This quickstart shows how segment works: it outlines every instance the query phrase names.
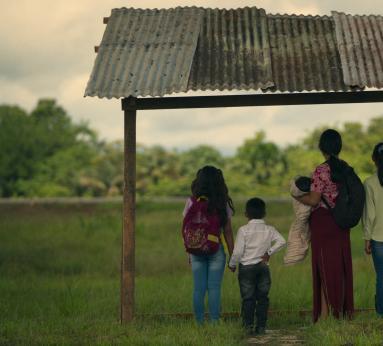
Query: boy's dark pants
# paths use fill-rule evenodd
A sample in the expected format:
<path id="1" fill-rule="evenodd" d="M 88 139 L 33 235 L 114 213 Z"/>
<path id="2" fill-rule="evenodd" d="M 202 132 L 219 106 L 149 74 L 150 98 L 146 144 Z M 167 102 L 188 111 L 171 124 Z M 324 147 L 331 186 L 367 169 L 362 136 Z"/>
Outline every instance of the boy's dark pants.
<path id="1" fill-rule="evenodd" d="M 256 312 L 257 322 L 256 328 L 266 328 L 267 315 L 269 304 L 269 300 L 268 296 L 271 285 L 271 280 L 269 266 L 262 262 L 252 265 L 239 265 L 239 272 L 238 277 L 242 302 L 242 307 L 241 312 L 244 328 L 252 328 L 254 325 L 254 315 Z"/>

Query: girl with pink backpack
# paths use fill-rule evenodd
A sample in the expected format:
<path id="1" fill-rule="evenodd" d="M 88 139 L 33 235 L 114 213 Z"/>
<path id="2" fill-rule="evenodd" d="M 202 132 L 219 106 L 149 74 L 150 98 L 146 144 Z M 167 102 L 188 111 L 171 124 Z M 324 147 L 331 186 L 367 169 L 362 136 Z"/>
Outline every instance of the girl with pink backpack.
<path id="1" fill-rule="evenodd" d="M 204 320 L 204 299 L 207 291 L 210 321 L 214 322 L 220 319 L 221 286 L 226 262 L 226 257 L 221 240 L 222 232 L 225 239 L 230 257 L 234 246 L 231 219 L 234 212 L 233 202 L 229 195 L 227 187 L 221 170 L 211 166 L 205 166 L 197 172 L 196 177 L 191 186 L 192 196 L 187 200 L 183 213 L 184 217 L 182 231 L 185 249 L 189 253 L 193 276 L 193 308 L 196 320 L 201 325 Z"/>

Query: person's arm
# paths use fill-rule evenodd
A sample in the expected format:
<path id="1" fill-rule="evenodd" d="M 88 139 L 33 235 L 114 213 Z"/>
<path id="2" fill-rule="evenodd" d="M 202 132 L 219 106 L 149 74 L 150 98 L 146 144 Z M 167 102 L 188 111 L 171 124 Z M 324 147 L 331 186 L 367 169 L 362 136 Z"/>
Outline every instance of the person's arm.
<path id="1" fill-rule="evenodd" d="M 185 217 L 192 204 L 192 202 L 190 198 L 189 197 L 186 201 L 184 209 L 182 213 L 183 217 Z M 190 254 L 187 254 L 188 262 L 189 265 L 191 265 L 191 259 Z"/>
<path id="2" fill-rule="evenodd" d="M 271 229 L 272 234 L 271 241 L 273 243 L 274 243 L 267 252 L 268 255 L 270 256 L 277 252 L 283 247 L 286 245 L 286 241 L 282 235 L 273 227 Z"/>
<path id="3" fill-rule="evenodd" d="M 312 180 L 310 192 L 302 196 L 298 197 L 293 197 L 300 202 L 306 205 L 314 207 L 320 203 L 322 194 L 324 190 L 326 183 L 326 178 L 330 171 L 325 170 L 322 165 L 316 168 L 312 176 Z"/>
<path id="4" fill-rule="evenodd" d="M 314 191 L 310 191 L 310 192 L 306 194 L 299 197 L 292 196 L 295 198 L 295 199 L 304 204 L 307 205 L 314 207 L 318 205 L 320 203 L 321 199 L 321 193 Z"/>
<path id="5" fill-rule="evenodd" d="M 192 204 L 192 202 L 191 198 L 188 198 L 186 201 L 184 209 L 182 213 L 183 217 L 185 217 L 190 208 Z"/>
<path id="6" fill-rule="evenodd" d="M 245 242 L 243 230 L 240 228 L 237 233 L 234 249 L 230 258 L 229 265 L 230 268 L 235 268 L 238 263 L 243 255 L 245 248 Z"/>
<path id="7" fill-rule="evenodd" d="M 233 233 L 232 228 L 231 219 L 229 218 L 224 228 L 223 232 L 224 236 L 227 246 L 229 254 L 229 257 L 231 257 L 233 252 L 234 244 Z"/>
<path id="8" fill-rule="evenodd" d="M 371 188 L 371 186 L 370 188 L 366 182 L 365 185 L 366 198 L 362 219 L 362 225 L 364 234 L 365 244 L 365 250 L 366 254 L 371 254 L 371 246 L 370 242 L 371 238 L 372 226 L 374 222 L 375 218 L 375 206 L 373 198 L 373 192 Z"/>
<path id="9" fill-rule="evenodd" d="M 370 255 L 372 251 L 371 246 L 371 241 L 369 240 L 365 240 L 365 253 L 368 255 Z"/>

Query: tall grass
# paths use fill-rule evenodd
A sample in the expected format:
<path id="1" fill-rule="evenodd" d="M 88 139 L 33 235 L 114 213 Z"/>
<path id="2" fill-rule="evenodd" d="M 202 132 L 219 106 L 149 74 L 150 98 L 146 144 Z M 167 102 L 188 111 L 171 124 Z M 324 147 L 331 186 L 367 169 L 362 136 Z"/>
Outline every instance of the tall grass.
<path id="1" fill-rule="evenodd" d="M 190 269 L 180 236 L 181 214 L 183 206 L 181 202 L 168 202 L 154 203 L 147 201 L 138 205 L 137 213 L 136 252 L 136 310 L 138 314 L 146 314 L 127 327 L 118 325 L 119 308 L 121 229 L 121 204 L 59 206 L 0 206 L 0 344 L 110 344 L 119 343 L 137 345 L 198 345 L 208 343 L 215 345 L 234 345 L 243 343 L 239 322 L 235 319 L 216 326 L 195 327 L 194 322 L 169 317 L 160 319 L 146 316 L 150 314 L 192 311 L 191 301 L 192 285 Z M 311 274 L 309 257 L 304 263 L 288 267 L 282 265 L 283 250 L 271 258 L 272 286 L 270 297 L 272 310 L 296 310 L 311 309 Z M 370 259 L 363 254 L 363 243 L 360 228 L 352 230 L 355 306 L 361 308 L 373 308 L 374 283 L 375 277 Z M 287 232 L 293 217 L 290 202 L 273 202 L 268 205 L 267 221 L 273 224 L 287 237 Z M 223 285 L 222 307 L 224 312 L 239 311 L 240 298 L 236 276 L 226 270 Z M 348 328 L 334 320 L 326 324 L 310 327 L 306 331 L 308 343 L 320 345 L 319 340 L 333 340 L 334 335 Z M 310 316 L 303 319 L 294 314 L 271 315 L 269 327 L 290 328 L 310 324 Z M 344 340 L 375 340 L 380 336 L 371 329 L 362 329 L 361 336 L 347 333 Z M 245 222 L 242 203 L 237 203 L 237 212 L 233 220 L 235 230 Z M 376 327 L 381 321 L 372 319 Z M 359 318 L 363 322 L 369 314 Z"/>

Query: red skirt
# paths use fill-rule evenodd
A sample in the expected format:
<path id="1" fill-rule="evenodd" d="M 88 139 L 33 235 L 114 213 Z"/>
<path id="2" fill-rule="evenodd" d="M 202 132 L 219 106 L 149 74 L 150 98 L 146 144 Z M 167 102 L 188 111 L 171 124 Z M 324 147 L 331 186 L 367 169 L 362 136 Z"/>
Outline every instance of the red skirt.
<path id="1" fill-rule="evenodd" d="M 324 208 L 318 208 L 311 213 L 310 221 L 311 237 L 312 259 L 313 293 L 313 319 L 316 323 L 321 313 L 321 288 L 323 284 L 324 293 L 329 307 L 330 312 L 334 317 L 338 318 L 342 315 L 347 318 L 351 318 L 354 312 L 353 291 L 353 281 L 350 236 L 350 230 L 341 229 L 335 222 L 329 210 Z"/>

